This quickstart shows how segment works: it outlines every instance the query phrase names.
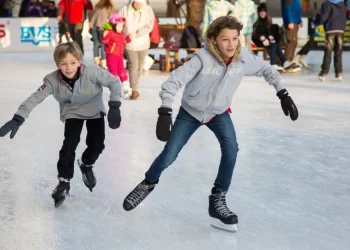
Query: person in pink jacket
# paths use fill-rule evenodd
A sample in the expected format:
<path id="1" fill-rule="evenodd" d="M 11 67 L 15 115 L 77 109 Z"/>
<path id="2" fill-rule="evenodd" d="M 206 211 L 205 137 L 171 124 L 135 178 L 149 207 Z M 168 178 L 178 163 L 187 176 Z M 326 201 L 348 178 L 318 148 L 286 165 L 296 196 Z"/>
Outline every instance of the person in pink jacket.
<path id="1" fill-rule="evenodd" d="M 108 23 L 105 24 L 103 28 L 104 30 L 102 37 L 102 43 L 105 45 L 106 59 L 108 70 L 115 76 L 119 77 L 123 85 L 124 97 L 126 99 L 130 98 L 132 91 L 130 84 L 128 80 L 128 76 L 124 66 L 124 60 L 123 56 L 125 44 L 130 42 L 131 40 L 130 38 L 125 36 L 123 32 L 125 22 L 126 22 L 125 18 L 117 14 L 113 14 L 110 18 Z"/>

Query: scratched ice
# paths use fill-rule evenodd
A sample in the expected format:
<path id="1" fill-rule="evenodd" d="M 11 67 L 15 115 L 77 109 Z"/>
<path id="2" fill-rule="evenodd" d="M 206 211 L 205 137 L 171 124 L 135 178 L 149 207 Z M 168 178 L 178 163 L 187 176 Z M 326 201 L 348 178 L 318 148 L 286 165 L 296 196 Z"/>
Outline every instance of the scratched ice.
<path id="1" fill-rule="evenodd" d="M 321 52 L 312 52 L 309 57 L 310 69 L 294 76 L 284 74 L 283 80 L 300 111 L 300 119 L 295 122 L 284 116 L 274 90 L 261 79 L 254 77 L 245 78 L 232 104 L 232 118 L 236 128 L 240 149 L 238 160 L 228 197 L 228 205 L 239 217 L 238 233 L 232 234 L 210 228 L 208 221 L 208 196 L 217 171 L 220 155 L 220 148 L 213 134 L 206 128 L 200 128 L 180 154 L 177 161 L 165 172 L 154 192 L 136 209 L 131 212 L 125 212 L 122 207 L 122 200 L 143 177 L 152 160 L 160 153 L 164 144 L 156 139 L 155 132 L 160 84 L 168 75 L 155 71 L 146 73 L 141 79 L 140 90 L 141 96 L 138 101 L 125 101 L 122 106 L 122 127 L 116 131 L 106 128 L 106 148 L 95 166 L 97 185 L 92 193 L 84 186 L 78 167 L 71 185 L 71 197 L 58 209 L 54 209 L 51 193 L 57 183 L 56 163 L 63 138 L 63 125 L 59 120 L 57 103 L 51 96 L 37 107 L 20 129 L 15 139 L 0 138 L 0 249 L 4 250 L 129 249 L 182 249 L 305 250 L 350 249 L 350 60 L 349 53 L 344 53 L 344 83 L 337 83 L 331 73 L 327 82 L 320 83 L 316 76 L 320 66 Z M 42 84 L 42 77 L 56 67 L 51 61 L 51 53 L 0 54 L 1 95 L 0 102 L 1 113 L 0 124 L 4 123 L 11 119 L 19 104 Z M 78 158 L 84 149 L 86 133 L 84 129 L 77 152 Z M 88 53 L 84 60 L 92 63 L 92 55 Z M 177 111 L 181 94 L 178 94 L 175 105 Z M 104 91 L 104 101 L 108 102 L 108 91 Z"/>

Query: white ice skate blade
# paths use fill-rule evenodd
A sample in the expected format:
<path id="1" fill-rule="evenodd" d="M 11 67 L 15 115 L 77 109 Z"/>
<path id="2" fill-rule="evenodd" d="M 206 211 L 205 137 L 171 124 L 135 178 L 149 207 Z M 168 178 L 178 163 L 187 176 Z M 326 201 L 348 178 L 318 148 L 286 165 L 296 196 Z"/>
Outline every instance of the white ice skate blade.
<path id="1" fill-rule="evenodd" d="M 211 218 L 211 224 L 210 224 L 213 228 L 221 230 L 228 232 L 233 233 L 237 232 L 237 225 L 235 224 L 225 224 L 220 221 L 220 220 L 213 218 Z"/>

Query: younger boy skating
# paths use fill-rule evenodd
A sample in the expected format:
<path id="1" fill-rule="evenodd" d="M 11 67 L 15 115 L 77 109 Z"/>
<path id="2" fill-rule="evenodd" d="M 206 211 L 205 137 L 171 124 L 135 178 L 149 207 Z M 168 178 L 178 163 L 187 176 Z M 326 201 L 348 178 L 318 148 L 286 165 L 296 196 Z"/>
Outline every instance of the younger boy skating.
<path id="1" fill-rule="evenodd" d="M 22 103 L 12 119 L 0 128 L 0 137 L 6 136 L 11 131 L 10 138 L 14 138 L 18 130 L 33 109 L 47 97 L 52 94 L 59 103 L 60 109 L 60 120 L 65 123 L 64 140 L 63 145 L 59 153 L 59 159 L 57 165 L 59 182 L 52 194 L 56 207 L 61 205 L 69 193 L 70 187 L 70 181 L 73 177 L 75 157 L 75 152 L 80 140 L 80 135 L 85 121 L 86 122 L 87 134 L 86 142 L 87 147 L 78 163 L 81 170 L 85 185 L 92 191 L 96 184 L 96 180 L 93 170 L 93 166 L 104 148 L 105 132 L 105 126 L 104 117 L 106 113 L 102 98 L 103 91 L 103 87 L 108 87 L 110 91 L 110 96 L 108 117 L 108 121 L 110 128 L 115 129 L 120 126 L 121 118 L 120 111 L 122 91 L 119 79 L 115 77 L 108 72 L 95 65 L 91 66 L 86 66 L 81 63 L 82 53 L 79 46 L 76 42 L 62 43 L 56 47 L 54 53 L 54 59 L 58 69 L 44 77 L 42 86 Z"/>
<path id="2" fill-rule="evenodd" d="M 175 161 L 182 148 L 198 128 L 203 125 L 207 126 L 216 136 L 220 144 L 222 154 L 217 176 L 209 196 L 209 215 L 212 219 L 212 226 L 231 231 L 236 231 L 235 226 L 238 222 L 238 217 L 226 206 L 226 194 L 230 185 L 238 151 L 235 129 L 229 114 L 229 110 L 234 94 L 245 75 L 264 77 L 266 81 L 276 89 L 277 95 L 281 101 L 282 111 L 293 120 L 298 119 L 298 111 L 296 106 L 286 90 L 282 85 L 280 75 L 275 67 L 248 52 L 247 48 L 241 48 L 239 38 L 242 25 L 236 18 L 229 16 L 224 16 L 218 18 L 211 23 L 206 34 L 206 46 L 193 55 L 191 59 L 182 66 L 172 72 L 171 77 L 162 84 L 160 95 L 162 104 L 158 111 L 159 116 L 156 128 L 156 133 L 159 140 L 167 142 L 162 152 L 154 161 L 145 175 L 145 179 L 125 198 L 123 205 L 125 210 L 130 211 L 139 205 L 154 189 L 163 171 Z M 185 89 L 182 97 L 181 106 L 174 125 L 172 127 L 172 107 L 176 93 L 185 84 Z M 257 94 L 252 88 L 252 95 Z"/>

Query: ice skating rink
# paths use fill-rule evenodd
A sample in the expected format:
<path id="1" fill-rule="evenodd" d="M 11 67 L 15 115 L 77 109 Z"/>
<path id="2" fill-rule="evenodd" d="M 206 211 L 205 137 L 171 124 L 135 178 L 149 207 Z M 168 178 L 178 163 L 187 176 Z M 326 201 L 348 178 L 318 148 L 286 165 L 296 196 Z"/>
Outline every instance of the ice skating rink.
<path id="1" fill-rule="evenodd" d="M 75 167 L 75 176 L 71 182 L 71 195 L 60 208 L 55 209 L 51 194 L 58 182 L 56 164 L 63 139 L 63 124 L 59 121 L 59 105 L 51 96 L 38 106 L 22 126 L 14 139 L 0 138 L 0 250 L 78 250 L 82 249 L 111 250 L 115 249 L 156 250 L 210 250 L 344 250 L 350 250 L 350 53 L 344 53 L 344 82 L 335 82 L 333 72 L 327 81 L 322 83 L 317 79 L 323 52 L 311 52 L 309 56 L 310 69 L 294 75 L 284 74 L 283 80 L 300 112 L 300 118 L 295 122 L 284 116 L 274 89 L 261 79 L 254 77 L 246 77 L 240 87 L 231 106 L 240 150 L 230 190 L 227 196 L 228 207 L 239 216 L 238 232 L 234 234 L 217 230 L 209 227 L 208 196 L 216 175 L 220 158 L 220 147 L 214 135 L 205 127 L 200 128 L 185 147 L 174 164 L 165 172 L 155 190 L 141 205 L 131 212 L 125 212 L 122 207 L 123 198 L 144 178 L 144 173 L 165 145 L 156 139 L 155 132 L 160 85 L 168 75 L 155 71 L 146 73 L 141 79 L 139 101 L 123 101 L 121 129 L 116 130 L 106 129 L 106 148 L 94 167 L 98 183 L 92 193 L 84 186 L 79 168 Z M 1 115 L 0 120 L 1 125 L 11 119 L 21 102 L 40 86 L 44 75 L 55 69 L 51 53 L 26 53 L 22 54 L 0 54 L 1 95 L 0 102 Z M 85 147 L 85 128 L 76 154 L 79 158 Z M 182 91 L 179 91 L 173 112 L 178 112 Z M 88 64 L 92 62 L 92 55 L 88 54 L 83 60 Z M 108 95 L 107 89 L 104 94 L 104 100 L 107 105 Z"/>

